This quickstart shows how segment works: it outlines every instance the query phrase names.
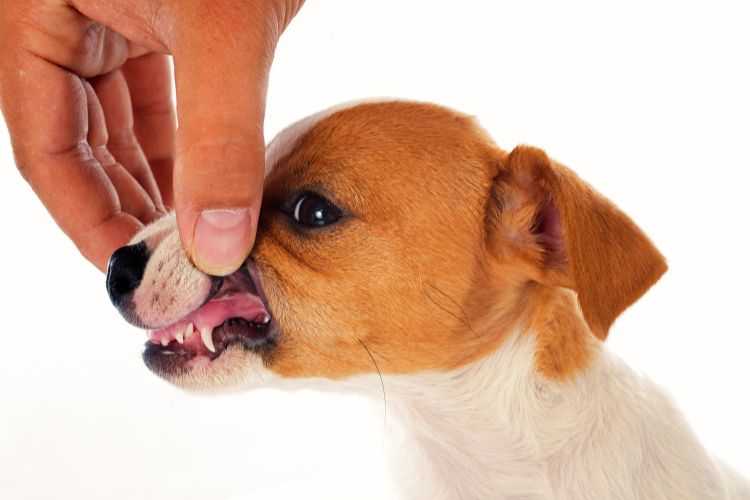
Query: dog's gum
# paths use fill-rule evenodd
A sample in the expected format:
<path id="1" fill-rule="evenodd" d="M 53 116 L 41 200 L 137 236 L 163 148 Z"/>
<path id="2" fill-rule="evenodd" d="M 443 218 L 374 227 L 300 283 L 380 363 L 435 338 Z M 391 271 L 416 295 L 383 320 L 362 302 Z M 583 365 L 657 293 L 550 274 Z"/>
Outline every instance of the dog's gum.
<path id="1" fill-rule="evenodd" d="M 177 336 L 184 333 L 184 341 L 188 340 L 196 329 L 200 332 L 206 329 L 212 329 L 220 325 L 230 318 L 237 317 L 251 321 L 255 321 L 260 317 L 265 324 L 270 318 L 261 300 L 258 296 L 248 293 L 240 293 L 210 301 L 183 319 L 164 328 L 149 332 L 148 335 L 151 342 L 155 344 L 177 340 Z"/>

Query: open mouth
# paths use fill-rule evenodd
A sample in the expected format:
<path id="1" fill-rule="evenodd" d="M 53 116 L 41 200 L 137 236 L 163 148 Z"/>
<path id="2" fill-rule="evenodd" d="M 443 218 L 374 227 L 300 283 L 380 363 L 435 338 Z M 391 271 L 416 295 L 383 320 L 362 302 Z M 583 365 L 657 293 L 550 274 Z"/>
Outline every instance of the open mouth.
<path id="1" fill-rule="evenodd" d="M 146 343 L 143 358 L 149 368 L 162 375 L 171 375 L 206 366 L 216 359 L 230 346 L 239 345 L 247 350 L 262 353 L 273 347 L 275 340 L 273 321 L 262 291 L 255 266 L 251 263 L 223 279 L 213 293 L 203 305 L 180 320 L 165 327 L 147 332 L 150 340 Z"/>

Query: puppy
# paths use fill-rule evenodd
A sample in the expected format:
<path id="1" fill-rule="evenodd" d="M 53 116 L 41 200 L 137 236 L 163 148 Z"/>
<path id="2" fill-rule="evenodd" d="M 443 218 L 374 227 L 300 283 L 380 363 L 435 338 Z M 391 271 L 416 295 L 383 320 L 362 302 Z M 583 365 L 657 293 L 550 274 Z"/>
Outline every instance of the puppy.
<path id="1" fill-rule="evenodd" d="M 750 485 L 706 453 L 667 396 L 608 352 L 603 343 L 614 320 L 666 272 L 665 260 L 651 242 L 624 213 L 539 149 L 521 145 L 509 153 L 501 151 L 469 117 L 434 105 L 383 101 L 321 112 L 286 129 L 269 144 L 263 207 L 253 254 L 239 271 L 224 278 L 205 275 L 193 267 L 181 249 L 172 215 L 156 222 L 112 256 L 107 279 L 110 298 L 127 320 L 150 331 L 143 358 L 152 371 L 178 386 L 198 392 L 262 387 L 316 387 L 359 391 L 387 398 L 387 410 L 397 416 L 404 429 L 394 440 L 394 459 L 404 499 L 750 499 Z"/>

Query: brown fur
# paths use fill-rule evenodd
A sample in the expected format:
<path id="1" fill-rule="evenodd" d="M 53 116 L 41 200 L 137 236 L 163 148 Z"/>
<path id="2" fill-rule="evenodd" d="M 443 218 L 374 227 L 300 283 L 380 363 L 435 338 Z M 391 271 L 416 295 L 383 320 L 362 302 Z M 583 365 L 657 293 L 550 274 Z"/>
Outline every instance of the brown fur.
<path id="1" fill-rule="evenodd" d="M 583 315 L 594 334 L 601 339 L 605 339 L 612 323 L 625 309 L 643 295 L 661 276 L 667 269 L 665 260 L 652 243 L 631 219 L 567 168 L 556 162 L 552 162 L 542 150 L 522 145 L 511 152 L 507 162 L 511 177 L 532 185 L 542 203 L 550 203 L 557 214 L 562 225 L 563 245 L 559 255 L 546 256 L 543 260 L 548 272 L 544 280 L 551 285 L 567 287 L 576 291 Z"/>
<path id="2" fill-rule="evenodd" d="M 495 349 L 514 328 L 527 328 L 538 335 L 537 368 L 548 377 L 567 378 L 590 360 L 595 335 L 602 340 L 614 319 L 656 281 L 665 269 L 664 260 L 632 221 L 563 166 L 549 160 L 541 150 L 521 146 L 509 154 L 498 149 L 468 117 L 433 105 L 392 102 L 362 105 L 334 113 L 313 126 L 268 175 L 257 243 L 253 255 L 261 270 L 268 299 L 282 333 L 267 367 L 284 377 L 319 376 L 338 378 L 362 372 L 410 373 L 431 369 L 448 370 L 468 363 Z M 296 230 L 278 209 L 298 193 L 310 189 L 325 195 L 349 215 L 338 224 L 308 232 Z M 562 236 L 545 224 L 559 220 Z M 577 292 L 580 310 L 569 290 Z"/>

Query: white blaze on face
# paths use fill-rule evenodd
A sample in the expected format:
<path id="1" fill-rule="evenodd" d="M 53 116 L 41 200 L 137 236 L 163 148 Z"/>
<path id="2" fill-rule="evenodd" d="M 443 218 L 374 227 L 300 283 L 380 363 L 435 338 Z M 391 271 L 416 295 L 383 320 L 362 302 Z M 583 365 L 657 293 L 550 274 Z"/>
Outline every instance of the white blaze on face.
<path id="1" fill-rule="evenodd" d="M 267 175 L 279 161 L 293 151 L 300 141 L 309 131 L 314 125 L 331 114 L 325 110 L 300 120 L 286 128 L 277 134 L 266 147 L 265 160 L 265 175 Z"/>

